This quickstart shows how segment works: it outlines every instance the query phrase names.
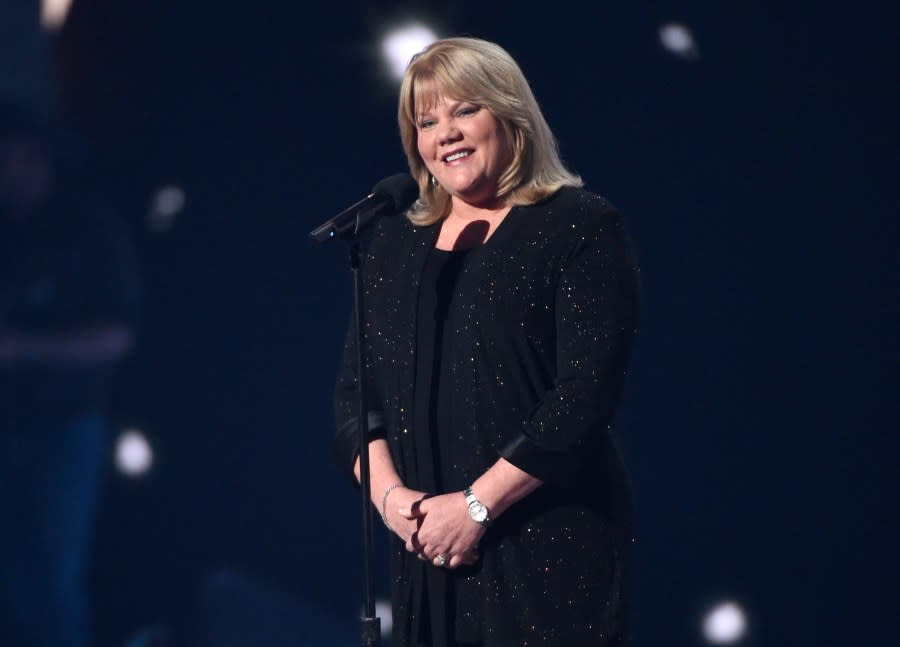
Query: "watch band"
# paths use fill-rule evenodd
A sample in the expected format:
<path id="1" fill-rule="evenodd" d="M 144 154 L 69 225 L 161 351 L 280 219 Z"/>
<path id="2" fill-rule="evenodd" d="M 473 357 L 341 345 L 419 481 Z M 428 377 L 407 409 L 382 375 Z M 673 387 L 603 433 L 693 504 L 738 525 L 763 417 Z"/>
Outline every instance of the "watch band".
<path id="1" fill-rule="evenodd" d="M 490 512 L 487 506 L 477 499 L 472 491 L 471 487 L 468 487 L 463 491 L 467 505 L 470 518 L 477 523 L 483 526 L 488 526 L 491 522 Z"/>

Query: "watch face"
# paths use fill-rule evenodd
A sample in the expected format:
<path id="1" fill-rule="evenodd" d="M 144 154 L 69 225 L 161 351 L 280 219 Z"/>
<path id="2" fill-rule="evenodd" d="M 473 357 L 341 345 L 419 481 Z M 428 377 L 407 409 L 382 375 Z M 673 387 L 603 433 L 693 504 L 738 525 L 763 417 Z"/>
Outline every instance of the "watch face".
<path id="1" fill-rule="evenodd" d="M 471 518 L 477 522 L 482 523 L 487 519 L 488 515 L 488 511 L 485 505 L 480 503 L 473 503 L 469 509 Z"/>

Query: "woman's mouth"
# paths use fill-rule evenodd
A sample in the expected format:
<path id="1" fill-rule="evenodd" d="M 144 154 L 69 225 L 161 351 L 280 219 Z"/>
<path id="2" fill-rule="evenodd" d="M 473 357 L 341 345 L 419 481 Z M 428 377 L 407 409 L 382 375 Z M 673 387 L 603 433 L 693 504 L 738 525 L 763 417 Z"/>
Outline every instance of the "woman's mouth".
<path id="1" fill-rule="evenodd" d="M 469 149 L 452 152 L 442 158 L 442 161 L 447 164 L 451 164 L 452 163 L 466 158 L 471 155 L 473 151 Z"/>

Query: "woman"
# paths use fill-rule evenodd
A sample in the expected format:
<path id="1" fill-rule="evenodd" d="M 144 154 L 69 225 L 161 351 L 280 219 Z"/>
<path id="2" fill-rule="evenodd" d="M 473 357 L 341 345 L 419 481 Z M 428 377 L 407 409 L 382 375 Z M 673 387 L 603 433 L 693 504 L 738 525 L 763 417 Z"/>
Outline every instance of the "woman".
<path id="1" fill-rule="evenodd" d="M 403 145 L 422 194 L 405 218 L 382 220 L 374 233 L 365 264 L 365 329 L 370 401 L 372 499 L 392 533 L 391 563 L 395 645 L 619 645 L 625 643 L 630 525 L 628 485 L 611 433 L 634 329 L 636 269 L 620 216 L 606 200 L 580 189 L 582 182 L 561 164 L 554 139 L 518 66 L 500 46 L 476 39 L 456 38 L 435 42 L 411 61 L 401 86 L 398 115 Z M 355 444 L 356 411 L 353 340 L 347 342 L 335 396 L 339 447 L 344 464 L 359 475 Z"/>

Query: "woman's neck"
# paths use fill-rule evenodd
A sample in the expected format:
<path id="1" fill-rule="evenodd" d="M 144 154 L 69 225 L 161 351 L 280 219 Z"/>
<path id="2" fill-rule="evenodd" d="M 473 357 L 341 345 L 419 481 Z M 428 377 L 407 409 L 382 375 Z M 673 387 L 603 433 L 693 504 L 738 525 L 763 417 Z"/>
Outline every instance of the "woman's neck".
<path id="1" fill-rule="evenodd" d="M 494 233 L 511 209 L 510 205 L 499 205 L 495 208 L 479 207 L 465 203 L 454 202 L 450 213 L 443 221 L 436 245 L 440 249 L 447 250 L 470 249 L 486 242 Z"/>
<path id="2" fill-rule="evenodd" d="M 498 200 L 482 204 L 474 204 L 468 203 L 453 196 L 451 200 L 451 210 L 448 218 L 465 221 L 470 221 L 483 220 L 492 221 L 498 218 L 502 218 L 508 212 L 510 208 L 504 201 Z"/>

